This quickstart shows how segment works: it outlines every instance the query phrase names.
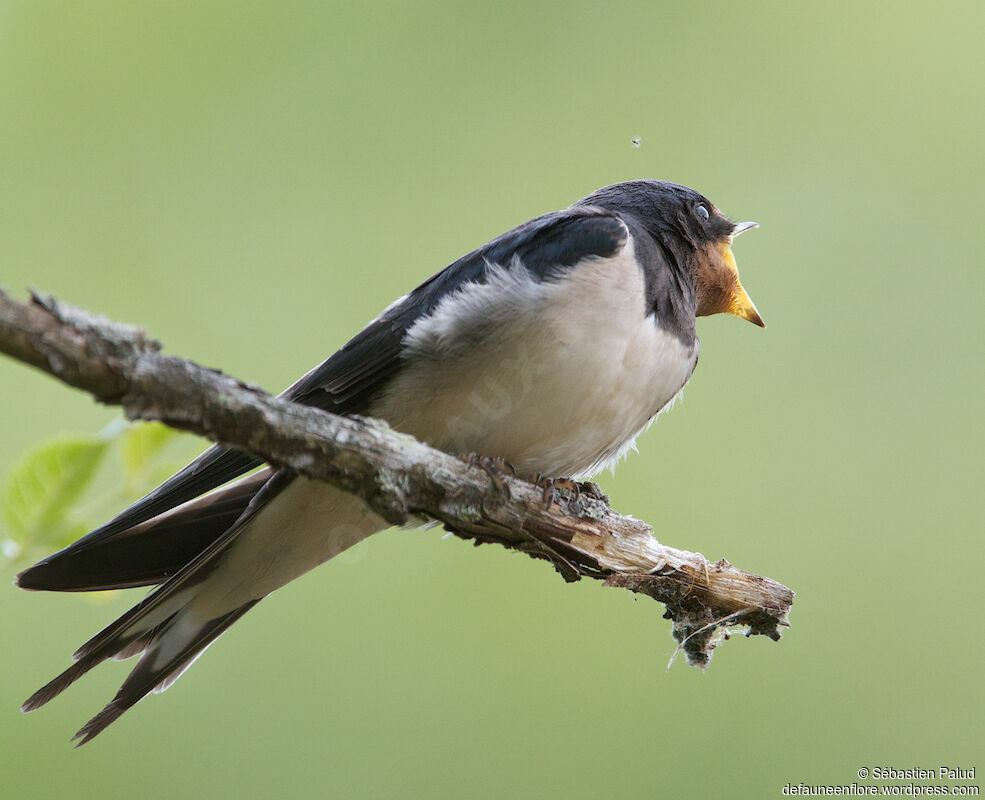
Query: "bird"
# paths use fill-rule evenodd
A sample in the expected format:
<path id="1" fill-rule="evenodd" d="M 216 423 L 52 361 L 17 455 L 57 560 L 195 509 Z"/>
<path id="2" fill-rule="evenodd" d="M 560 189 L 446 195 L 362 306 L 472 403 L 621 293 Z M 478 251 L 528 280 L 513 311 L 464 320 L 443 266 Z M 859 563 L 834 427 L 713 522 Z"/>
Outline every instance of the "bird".
<path id="1" fill-rule="evenodd" d="M 731 247 L 735 237 L 758 224 L 733 221 L 693 188 L 665 181 L 643 178 L 602 187 L 566 208 L 529 220 L 461 257 L 394 302 L 334 354 L 283 392 L 288 400 L 343 415 L 370 415 L 445 452 L 477 454 L 509 465 L 520 479 L 591 477 L 619 461 L 658 414 L 671 405 L 690 378 L 699 358 L 696 317 L 725 313 L 766 327 L 740 280 Z M 76 746 L 87 743 L 148 694 L 165 690 L 225 631 L 266 596 L 388 525 L 352 494 L 258 460 L 229 446 L 215 445 L 118 516 L 16 576 L 23 589 L 74 592 L 151 586 L 157 588 L 75 651 L 73 664 L 25 701 L 22 711 L 37 710 L 102 661 L 140 657 L 112 700 L 74 735 Z"/>

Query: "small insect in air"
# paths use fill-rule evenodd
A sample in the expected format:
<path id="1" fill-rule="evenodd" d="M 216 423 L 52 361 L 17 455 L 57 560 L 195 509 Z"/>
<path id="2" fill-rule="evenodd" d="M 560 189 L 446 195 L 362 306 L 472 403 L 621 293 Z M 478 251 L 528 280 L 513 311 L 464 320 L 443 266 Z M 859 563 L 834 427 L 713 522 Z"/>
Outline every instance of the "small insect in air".
<path id="1" fill-rule="evenodd" d="M 641 146 L 641 137 L 638 136 L 631 139 L 633 147 L 638 148 Z"/>

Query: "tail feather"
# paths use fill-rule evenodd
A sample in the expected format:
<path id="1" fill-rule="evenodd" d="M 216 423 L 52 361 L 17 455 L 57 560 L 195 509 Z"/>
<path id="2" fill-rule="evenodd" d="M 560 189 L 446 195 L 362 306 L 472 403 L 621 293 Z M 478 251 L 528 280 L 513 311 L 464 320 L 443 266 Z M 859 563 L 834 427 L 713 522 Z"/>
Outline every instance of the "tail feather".
<path id="1" fill-rule="evenodd" d="M 75 663 L 32 695 L 22 706 L 23 712 L 30 712 L 46 704 L 92 668 L 110 658 L 123 659 L 143 653 L 140 659 L 112 701 L 75 736 L 79 746 L 90 740 L 148 693 L 155 690 L 162 691 L 172 684 L 216 638 L 263 597 L 254 597 L 224 613 L 208 619 L 201 619 L 201 612 L 196 613 L 194 600 L 199 586 L 219 563 L 226 550 L 266 504 L 280 493 L 296 477 L 289 471 L 280 469 L 251 498 L 247 506 L 234 523 L 175 575 L 80 647 L 73 656 Z"/>
<path id="2" fill-rule="evenodd" d="M 158 629 L 152 629 L 145 634 L 139 636 L 112 656 L 113 661 L 124 661 L 142 653 L 152 643 Z"/>
<path id="3" fill-rule="evenodd" d="M 175 575 L 160 585 L 157 589 L 79 648 L 73 656 L 75 660 L 87 660 L 92 656 L 104 653 L 102 661 L 123 649 L 120 643 L 131 644 L 134 637 L 130 635 L 140 623 L 137 635 L 145 634 L 153 627 L 163 623 L 184 605 L 196 585 L 206 579 L 224 551 L 260 510 L 293 480 L 294 474 L 286 470 L 276 472 L 251 498 L 249 504 L 232 526 L 225 531 Z"/>
<path id="4" fill-rule="evenodd" d="M 127 637 L 118 637 L 108 646 L 93 649 L 75 659 L 75 663 L 46 684 L 29 697 L 21 706 L 21 711 L 27 713 L 38 709 L 56 697 L 73 683 L 93 668 L 109 658 L 121 657 L 125 653 L 129 653 L 128 657 L 143 651 L 159 632 L 162 626 L 158 625 L 150 630 Z"/>
<path id="5" fill-rule="evenodd" d="M 143 522 L 158 516 L 229 481 L 258 466 L 261 462 L 244 453 L 219 445 L 215 445 L 148 494 L 108 522 L 57 553 L 58 558 L 73 556 L 131 529 Z"/>
<path id="6" fill-rule="evenodd" d="M 52 591 L 90 591 L 126 588 L 160 583 L 174 575 L 232 526 L 270 475 L 268 469 L 221 489 L 92 543 L 84 549 L 67 548 L 46 558 L 18 575 L 15 582 L 21 589 Z"/>
<path id="7" fill-rule="evenodd" d="M 91 663 L 81 661 L 76 663 L 50 681 L 30 696 L 21 706 L 21 711 L 27 713 L 36 710 L 48 703 L 100 662 L 96 661 Z"/>
<path id="8" fill-rule="evenodd" d="M 245 613 L 258 603 L 257 598 L 222 616 L 199 625 L 190 624 L 191 616 L 188 612 L 177 615 L 159 628 L 138 662 L 111 702 L 81 728 L 72 739 L 80 746 L 90 741 L 141 699 L 151 692 L 165 691 L 203 653 L 208 646 Z"/>

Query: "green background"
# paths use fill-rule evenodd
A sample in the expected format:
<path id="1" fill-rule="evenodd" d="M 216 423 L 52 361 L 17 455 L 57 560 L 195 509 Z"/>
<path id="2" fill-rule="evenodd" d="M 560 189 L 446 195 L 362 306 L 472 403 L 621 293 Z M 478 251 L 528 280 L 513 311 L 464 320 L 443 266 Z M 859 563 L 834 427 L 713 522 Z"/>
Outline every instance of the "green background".
<path id="1" fill-rule="evenodd" d="M 639 452 L 601 481 L 617 509 L 652 522 L 660 539 L 780 580 L 797 591 L 791 627 L 780 643 L 739 637 L 723 645 L 707 673 L 668 662 L 673 646 L 659 605 L 587 582 L 568 587 L 545 565 L 493 548 L 476 549 L 434 531 L 382 533 L 256 607 L 166 695 L 148 698 L 88 747 L 72 752 L 67 738 L 115 692 L 128 666 L 104 665 L 38 714 L 19 715 L 18 703 L 65 665 L 72 650 L 141 596 L 140 591 L 102 601 L 15 591 L 7 567 L 0 590 L 0 773 L 5 797 L 779 797 L 784 783 L 851 784 L 861 766 L 970 768 L 982 754 L 982 465 L 985 142 L 985 4 L 967 3 L 399 3 L 0 3 L 0 284 L 22 297 L 27 286 L 149 329 L 169 350 L 278 391 L 334 350 L 385 305 L 458 256 L 516 224 L 618 180 L 655 176 L 693 185 L 733 217 L 762 223 L 735 244 L 743 281 L 770 326 L 764 331 L 731 317 L 701 319 L 702 360 L 681 404 L 639 440 Z M 32 444 L 59 431 L 98 431 L 118 413 L 5 359 L 0 362 L 0 470 Z"/>

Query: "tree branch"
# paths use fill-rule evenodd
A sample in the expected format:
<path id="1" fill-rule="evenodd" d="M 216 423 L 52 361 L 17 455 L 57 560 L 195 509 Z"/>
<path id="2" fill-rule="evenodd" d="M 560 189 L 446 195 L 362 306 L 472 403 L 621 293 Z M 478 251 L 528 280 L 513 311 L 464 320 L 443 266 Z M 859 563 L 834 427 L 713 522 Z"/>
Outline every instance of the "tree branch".
<path id="1" fill-rule="evenodd" d="M 0 289 L 0 351 L 87 392 L 103 403 L 120 405 L 130 419 L 153 420 L 209 438 L 358 495 L 379 515 L 396 526 L 422 516 L 441 522 L 451 533 L 479 544 L 494 543 L 550 561 L 567 582 L 586 576 L 650 596 L 666 605 L 674 635 L 692 664 L 705 667 L 727 628 L 739 626 L 777 641 L 793 601 L 793 592 L 778 582 L 740 570 L 723 560 L 711 564 L 699 554 L 661 546 L 645 523 L 617 513 L 593 494 L 559 490 L 556 503 L 547 509 L 541 487 L 506 476 L 497 487 L 484 470 L 393 430 L 380 420 L 339 416 L 281 399 L 212 369 L 161 353 L 161 345 L 137 328 L 116 323 L 34 292 L 30 303 L 17 302 Z"/>

